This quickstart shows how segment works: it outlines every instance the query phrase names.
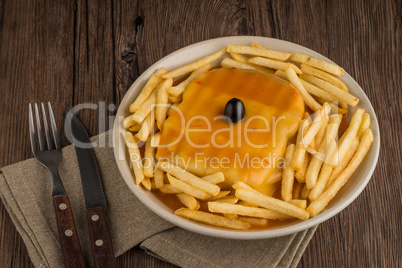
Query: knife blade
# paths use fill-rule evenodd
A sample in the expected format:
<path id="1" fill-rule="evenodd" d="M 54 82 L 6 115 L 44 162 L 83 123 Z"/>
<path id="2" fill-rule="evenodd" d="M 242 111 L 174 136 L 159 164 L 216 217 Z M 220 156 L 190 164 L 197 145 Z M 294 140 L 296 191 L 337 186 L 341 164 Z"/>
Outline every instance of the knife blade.
<path id="1" fill-rule="evenodd" d="M 115 260 L 111 237 L 106 218 L 106 199 L 104 195 L 97 163 L 94 151 L 86 130 L 78 118 L 70 114 L 71 120 L 71 125 L 70 134 L 71 134 L 78 162 L 82 185 L 86 209 L 86 217 L 90 236 L 92 251 L 95 267 L 115 267 Z"/>

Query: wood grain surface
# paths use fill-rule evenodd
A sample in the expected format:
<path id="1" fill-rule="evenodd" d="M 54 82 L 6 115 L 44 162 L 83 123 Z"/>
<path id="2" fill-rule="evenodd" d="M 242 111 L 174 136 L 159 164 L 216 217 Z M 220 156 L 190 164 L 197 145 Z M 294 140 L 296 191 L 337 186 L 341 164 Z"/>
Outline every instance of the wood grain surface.
<path id="1" fill-rule="evenodd" d="M 367 1 L 362 0 L 346 1 L 283 1 L 279 0 L 265 1 L 218 0 L 212 1 L 120 1 L 70 0 L 58 1 L 0 0 L 0 152 L 0 167 L 32 157 L 28 135 L 28 103 L 51 101 L 60 132 L 64 132 L 62 124 L 65 112 L 75 105 L 83 103 L 94 103 L 106 111 L 99 117 L 97 111 L 83 113 L 80 117 L 91 135 L 108 128 L 108 116 L 114 113 L 114 105 L 118 106 L 131 83 L 154 62 L 173 51 L 196 42 L 217 37 L 235 35 L 253 35 L 273 37 L 297 43 L 317 51 L 342 66 L 362 86 L 377 113 L 382 137 L 379 162 L 371 180 L 360 196 L 341 213 L 320 225 L 302 258 L 299 267 L 402 267 L 402 210 L 401 137 L 402 39 L 401 20 L 402 4 L 400 0 Z M 2 203 L 0 201 L 0 267 L 33 267 L 25 247 Z M 172 265 L 146 255 L 140 248 L 134 248 L 117 259 L 117 267 L 172 267 Z M 62 146 L 68 145 L 67 140 L 63 137 Z"/>

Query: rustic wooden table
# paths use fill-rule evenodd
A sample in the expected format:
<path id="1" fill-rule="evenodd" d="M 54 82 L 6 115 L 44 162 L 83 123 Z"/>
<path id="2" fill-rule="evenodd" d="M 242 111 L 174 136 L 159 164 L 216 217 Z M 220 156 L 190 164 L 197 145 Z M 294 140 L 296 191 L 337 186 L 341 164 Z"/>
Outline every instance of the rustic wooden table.
<path id="1" fill-rule="evenodd" d="M 382 134 L 380 159 L 372 179 L 357 200 L 338 215 L 319 226 L 300 263 L 299 267 L 402 267 L 402 227 L 401 120 L 402 56 L 401 1 L 396 0 L 378 1 L 281 1 L 243 1 L 239 0 L 191 1 L 94 1 L 11 1 L 1 0 L 0 5 L 0 130 L 0 167 L 32 157 L 28 136 L 28 103 L 51 101 L 61 130 L 65 111 L 77 104 L 86 102 L 118 105 L 131 83 L 154 62 L 173 51 L 196 42 L 217 37 L 235 35 L 253 35 L 273 37 L 290 41 L 310 48 L 326 56 L 342 66 L 364 89 L 376 110 Z M 32 267 L 25 247 L 2 203 L 0 207 L 0 267 Z M 173 266 L 146 255 L 140 248 L 134 248 L 117 259 L 118 267 L 169 267 Z M 92 135 L 98 132 L 99 117 L 97 112 L 85 114 L 83 121 Z M 67 145 L 67 139 L 62 139 L 63 145 Z"/>

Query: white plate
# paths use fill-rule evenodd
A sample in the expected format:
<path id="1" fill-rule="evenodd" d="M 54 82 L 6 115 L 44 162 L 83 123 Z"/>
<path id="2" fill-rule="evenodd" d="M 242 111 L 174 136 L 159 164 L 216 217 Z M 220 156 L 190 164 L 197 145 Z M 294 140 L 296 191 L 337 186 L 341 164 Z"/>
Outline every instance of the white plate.
<path id="1" fill-rule="evenodd" d="M 236 231 L 213 227 L 187 220 L 175 215 L 173 211 L 161 202 L 150 192 L 135 184 L 133 173 L 130 168 L 129 161 L 122 136 L 122 119 L 129 114 L 129 107 L 151 75 L 159 68 L 164 67 L 170 70 L 191 62 L 213 53 L 230 44 L 249 45 L 254 41 L 270 49 L 287 52 L 300 52 L 324 60 L 331 61 L 318 53 L 299 45 L 285 41 L 266 37 L 244 36 L 236 36 L 213 39 L 201 42 L 188 46 L 170 54 L 154 64 L 143 73 L 134 83 L 123 98 L 118 110 L 113 132 L 114 153 L 118 167 L 127 185 L 140 201 L 161 217 L 174 224 L 188 230 L 205 235 L 234 239 L 259 239 L 283 236 L 302 231 L 325 221 L 334 216 L 355 200 L 365 187 L 370 179 L 377 163 L 380 146 L 380 136 L 378 123 L 373 107 L 364 92 L 354 79 L 346 72 L 341 79 L 348 87 L 351 93 L 360 99 L 358 106 L 350 109 L 349 117 L 358 108 L 364 108 L 371 117 L 371 126 L 374 136 L 374 141 L 362 164 L 321 214 L 306 221 L 299 221 L 286 226 L 267 230 L 245 231 Z"/>

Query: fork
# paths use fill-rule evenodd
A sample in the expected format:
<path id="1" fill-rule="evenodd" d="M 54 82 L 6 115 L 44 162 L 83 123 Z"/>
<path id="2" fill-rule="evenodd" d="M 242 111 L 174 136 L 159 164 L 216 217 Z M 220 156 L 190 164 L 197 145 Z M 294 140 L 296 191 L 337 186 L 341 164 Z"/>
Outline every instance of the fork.
<path id="1" fill-rule="evenodd" d="M 52 194 L 61 246 L 66 267 L 85 267 L 80 245 L 68 196 L 58 173 L 58 166 L 62 158 L 60 142 L 55 121 L 50 102 L 48 102 L 48 110 L 52 132 L 53 140 L 51 139 L 46 116 L 45 108 L 43 102 L 41 105 L 43 123 L 47 146 L 47 150 L 45 148 L 40 119 L 38 106 L 35 102 L 36 131 L 35 135 L 34 120 L 31 103 L 29 105 L 29 124 L 31 145 L 34 156 L 41 164 L 47 168 L 51 176 Z M 37 147 L 36 138 L 39 140 L 39 148 Z"/>

